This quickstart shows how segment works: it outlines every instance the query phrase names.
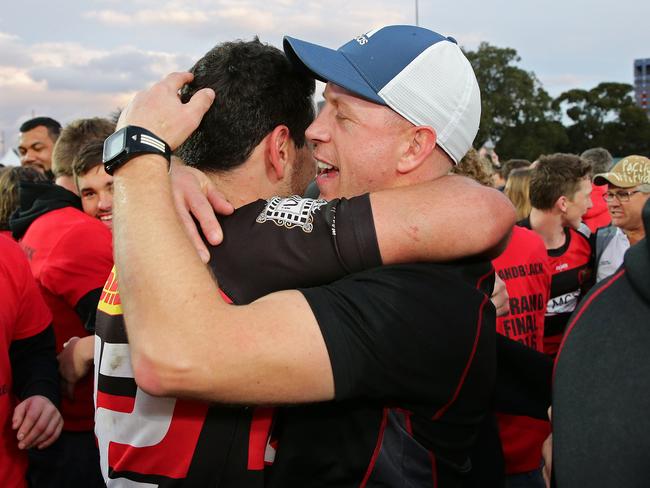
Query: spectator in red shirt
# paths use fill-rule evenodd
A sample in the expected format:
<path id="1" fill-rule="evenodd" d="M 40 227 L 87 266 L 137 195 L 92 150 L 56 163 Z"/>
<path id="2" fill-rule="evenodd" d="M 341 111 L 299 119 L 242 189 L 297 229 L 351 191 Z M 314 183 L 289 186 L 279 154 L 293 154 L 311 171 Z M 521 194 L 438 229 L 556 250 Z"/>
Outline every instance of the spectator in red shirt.
<path id="1" fill-rule="evenodd" d="M 96 219 L 90 217 L 81 211 L 81 205 L 78 197 L 60 186 L 47 183 L 22 183 L 20 187 L 20 209 L 11 217 L 10 224 L 14 238 L 18 239 L 28 257 L 33 275 L 37 280 L 44 298 L 52 313 L 57 352 L 61 351 L 65 342 L 72 337 L 88 335 L 94 326 L 96 309 L 102 287 L 112 268 L 112 233 Z M 99 467 L 98 453 L 93 433 L 94 413 L 92 377 L 87 377 L 75 386 L 73 399 L 63 398 L 62 405 L 65 428 L 59 441 L 43 452 L 30 452 L 30 481 L 37 486 L 93 487 L 103 485 Z"/>
<path id="2" fill-rule="evenodd" d="M 27 457 L 24 451 L 29 448 L 44 449 L 57 440 L 63 425 L 62 417 L 55 405 L 59 402 L 59 391 L 54 352 L 54 337 L 50 326 L 52 317 L 39 292 L 30 271 L 29 264 L 19 246 L 8 238 L 0 235 L 0 294 L 3 298 L 3 305 L 0 309 L 0 486 L 7 488 L 23 488 L 27 486 L 25 476 Z"/>
<path id="3" fill-rule="evenodd" d="M 591 192 L 592 207 L 587 211 L 583 217 L 583 221 L 589 228 L 592 233 L 595 233 L 596 229 L 607 226 L 611 223 L 611 217 L 608 211 L 607 205 L 603 199 L 604 194 L 607 190 L 607 184 L 597 183 L 592 183 L 592 194 Z M 601 147 L 587 149 L 579 156 L 591 165 L 591 174 L 594 175 L 608 172 L 612 166 L 613 160 L 612 156 L 609 151 Z"/>
<path id="4" fill-rule="evenodd" d="M 548 256 L 542 239 L 534 232 L 522 227 L 514 226 L 511 241 L 503 254 L 493 261 L 496 273 L 506 284 L 510 305 L 508 314 L 497 317 L 497 332 L 543 354 L 544 322 L 547 302 L 549 298 L 552 275 Z M 497 413 L 498 424 L 504 456 L 506 474 L 508 478 L 508 486 L 544 486 L 540 466 L 542 445 L 550 430 L 549 423 L 538 419 L 516 415 Z"/>
<path id="5" fill-rule="evenodd" d="M 551 297 L 548 303 L 545 322 L 545 352 L 554 357 L 571 314 L 582 296 L 591 283 L 592 259 L 592 250 L 590 242 L 587 237 L 577 230 L 581 224 L 581 218 L 591 206 L 591 198 L 590 165 L 577 156 L 569 154 L 555 154 L 541 158 L 533 173 L 530 186 L 530 195 L 532 208 L 530 217 L 521 223 L 538 233 L 544 242 L 550 261 L 553 276 L 551 284 Z"/>

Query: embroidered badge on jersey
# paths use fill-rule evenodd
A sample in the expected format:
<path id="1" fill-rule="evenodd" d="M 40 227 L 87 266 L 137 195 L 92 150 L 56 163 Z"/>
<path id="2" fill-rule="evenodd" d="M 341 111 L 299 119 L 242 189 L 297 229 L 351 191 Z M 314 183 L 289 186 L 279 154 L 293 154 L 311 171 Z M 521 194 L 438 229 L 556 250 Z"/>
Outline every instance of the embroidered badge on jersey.
<path id="1" fill-rule="evenodd" d="M 256 220 L 257 223 L 263 223 L 269 220 L 280 226 L 291 228 L 298 226 L 306 233 L 312 232 L 313 228 L 313 219 L 315 211 L 327 203 L 325 200 L 304 199 L 298 196 L 292 196 L 287 198 L 275 197 L 267 200 L 267 204 Z"/>

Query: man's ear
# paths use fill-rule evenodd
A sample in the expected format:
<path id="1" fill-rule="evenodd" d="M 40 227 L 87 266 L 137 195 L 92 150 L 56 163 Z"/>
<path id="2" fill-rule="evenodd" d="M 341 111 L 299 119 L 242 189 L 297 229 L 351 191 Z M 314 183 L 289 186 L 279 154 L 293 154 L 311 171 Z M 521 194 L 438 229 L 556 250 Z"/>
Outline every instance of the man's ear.
<path id="1" fill-rule="evenodd" d="M 277 181 L 283 179 L 287 170 L 287 166 L 291 158 L 291 143 L 292 141 L 288 127 L 284 125 L 278 125 L 267 137 L 266 158 L 267 172 Z"/>
<path id="2" fill-rule="evenodd" d="M 398 163 L 397 170 L 401 173 L 409 173 L 419 167 L 422 163 L 426 161 L 433 152 L 436 146 L 437 139 L 437 135 L 434 129 L 428 126 L 416 126 L 408 129 L 407 135 L 408 139 L 408 146 L 406 150 L 402 155 Z"/>
<path id="3" fill-rule="evenodd" d="M 569 199 L 564 195 L 561 195 L 556 201 L 555 205 L 563 214 L 567 211 Z"/>

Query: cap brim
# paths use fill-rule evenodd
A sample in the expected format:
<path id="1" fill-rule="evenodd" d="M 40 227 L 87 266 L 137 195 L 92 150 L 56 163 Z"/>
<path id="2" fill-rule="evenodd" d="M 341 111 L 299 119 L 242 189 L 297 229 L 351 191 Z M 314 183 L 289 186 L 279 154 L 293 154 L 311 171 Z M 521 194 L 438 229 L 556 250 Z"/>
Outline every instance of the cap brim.
<path id="1" fill-rule="evenodd" d="M 385 106 L 386 102 L 381 99 L 350 62 L 341 52 L 296 39 L 285 35 L 283 42 L 283 48 L 286 55 L 292 63 L 305 69 L 316 79 L 335 84 L 361 97 Z"/>
<path id="2" fill-rule="evenodd" d="M 619 177 L 617 173 L 610 172 L 608 173 L 597 174 L 593 179 L 593 183 L 596 185 L 604 185 L 608 183 L 621 188 L 627 188 L 634 187 L 640 183 L 631 182 L 628 180 L 623 180 Z"/>

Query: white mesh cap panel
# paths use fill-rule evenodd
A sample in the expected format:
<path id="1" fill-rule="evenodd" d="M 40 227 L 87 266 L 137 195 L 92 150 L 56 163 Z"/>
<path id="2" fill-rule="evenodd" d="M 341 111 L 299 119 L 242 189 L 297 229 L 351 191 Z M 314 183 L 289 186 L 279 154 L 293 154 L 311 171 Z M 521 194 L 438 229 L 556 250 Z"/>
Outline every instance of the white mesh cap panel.
<path id="1" fill-rule="evenodd" d="M 384 87 L 378 94 L 391 108 L 414 124 L 430 126 L 437 132 L 437 142 L 454 161 L 458 162 L 468 151 L 478 131 L 481 108 L 479 87 L 471 65 L 457 45 L 451 42 L 441 41 L 425 50 Z"/>

